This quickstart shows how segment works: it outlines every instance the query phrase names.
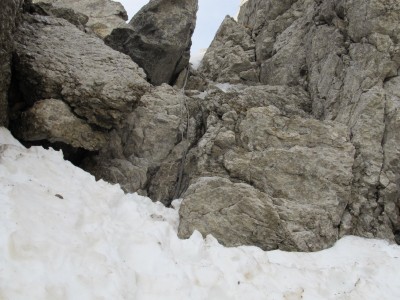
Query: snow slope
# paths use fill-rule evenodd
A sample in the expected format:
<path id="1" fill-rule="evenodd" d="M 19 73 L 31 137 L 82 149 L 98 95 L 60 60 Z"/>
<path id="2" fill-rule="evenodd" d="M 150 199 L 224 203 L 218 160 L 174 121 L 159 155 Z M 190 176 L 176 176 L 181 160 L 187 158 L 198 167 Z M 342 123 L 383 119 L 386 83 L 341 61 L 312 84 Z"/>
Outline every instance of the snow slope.
<path id="1" fill-rule="evenodd" d="M 37 147 L 26 149 L 13 139 L 6 129 L 0 127 L 0 299 L 80 299 L 254 299 L 400 299 L 399 271 L 400 267 L 400 247 L 383 241 L 348 237 L 342 239 L 333 248 L 316 253 L 287 253 L 280 251 L 265 252 L 255 247 L 224 248 L 211 235 L 204 239 L 197 232 L 189 240 L 178 240 L 176 233 L 178 218 L 177 211 L 152 203 L 150 199 L 135 195 L 125 195 L 118 186 L 95 180 L 92 176 L 63 160 L 62 153 Z"/>

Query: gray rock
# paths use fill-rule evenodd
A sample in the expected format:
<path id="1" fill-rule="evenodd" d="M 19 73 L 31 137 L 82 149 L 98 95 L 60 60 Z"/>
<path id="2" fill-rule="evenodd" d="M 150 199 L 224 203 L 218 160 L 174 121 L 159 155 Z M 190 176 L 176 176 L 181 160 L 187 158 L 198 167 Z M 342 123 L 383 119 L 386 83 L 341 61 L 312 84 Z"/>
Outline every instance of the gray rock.
<path id="1" fill-rule="evenodd" d="M 40 2 L 52 4 L 54 8 L 53 11 L 57 12 L 57 8 L 58 9 L 73 9 L 78 14 L 82 14 L 88 16 L 88 20 L 86 24 L 97 36 L 103 39 L 111 33 L 113 29 L 125 23 L 128 19 L 127 13 L 121 3 L 110 0 L 70 0 L 66 1 L 62 0 L 33 0 L 33 3 L 38 3 Z"/>
<path id="2" fill-rule="evenodd" d="M 239 14 L 238 21 L 246 30 L 254 41 L 256 62 L 260 67 L 260 83 L 278 86 L 283 90 L 296 87 L 308 93 L 309 101 L 304 101 L 302 106 L 293 105 L 293 99 L 285 98 L 281 91 L 277 91 L 278 97 L 262 96 L 225 96 L 219 92 L 210 92 L 207 99 L 207 131 L 197 148 L 188 157 L 197 163 L 187 164 L 187 186 L 199 176 L 218 176 L 246 182 L 266 193 L 270 182 L 266 180 L 263 160 L 271 159 L 285 171 L 283 159 L 290 160 L 299 155 L 292 163 L 291 168 L 301 168 L 296 159 L 306 161 L 310 152 L 297 149 L 299 141 L 290 146 L 295 153 L 284 151 L 279 147 L 263 156 L 261 149 L 270 143 L 281 143 L 281 136 L 271 139 L 267 138 L 274 125 L 260 115 L 261 124 L 255 119 L 249 122 L 258 125 L 243 136 L 239 135 L 240 125 L 247 119 L 242 115 L 251 107 L 266 106 L 272 104 L 278 107 L 284 116 L 296 123 L 296 117 L 309 118 L 304 112 L 311 112 L 312 116 L 322 121 L 332 120 L 343 125 L 350 133 L 350 139 L 355 149 L 353 164 L 351 170 L 350 196 L 340 206 L 347 201 L 346 208 L 335 216 L 335 221 L 328 226 L 337 228 L 335 235 L 354 234 L 367 237 L 382 237 L 393 241 L 399 232 L 399 170 L 395 166 L 400 158 L 397 144 L 398 70 L 400 66 L 400 31 L 397 25 L 400 18 L 400 8 L 395 1 L 361 0 L 344 1 L 280 0 L 249 0 L 243 5 Z M 233 49 L 243 47 L 241 41 L 234 40 L 237 33 L 228 30 L 216 36 L 222 41 L 234 41 L 218 56 L 223 57 Z M 302 222 L 301 213 L 290 213 L 298 210 L 292 202 L 287 210 L 296 227 L 307 228 Z M 276 197 L 287 200 L 290 196 L 292 184 L 282 184 Z M 326 244 L 328 240 L 320 241 L 314 227 L 304 240 L 311 245 L 313 234 L 320 245 Z M 241 145 L 238 151 L 238 139 L 249 145 L 247 158 Z M 236 59 L 226 55 L 225 65 L 234 65 Z M 257 173 L 250 178 L 241 171 L 247 168 Z M 342 164 L 348 173 L 349 160 L 337 160 Z M 317 135 L 315 144 L 318 148 L 325 142 Z M 322 236 L 334 238 L 333 232 L 324 230 Z M 229 78 L 239 77 L 241 72 L 234 69 Z M 254 143 L 253 131 L 258 132 L 259 141 Z M 330 149 L 325 157 L 336 157 Z M 287 99 L 280 102 L 271 100 L 275 98 Z M 300 198 L 309 198 L 307 191 Z M 304 183 L 310 189 L 314 183 Z M 297 185 L 296 192 L 301 193 L 301 187 Z M 309 160 L 308 165 L 317 166 Z M 257 88 L 248 88 L 254 92 Z M 347 172 L 346 181 L 350 178 Z"/>
<path id="3" fill-rule="evenodd" d="M 216 234 L 221 242 L 230 245 L 238 245 L 240 239 L 245 243 L 250 243 L 248 239 L 243 239 L 250 225 L 246 223 L 242 228 L 226 229 L 226 239 L 218 228 L 218 222 L 224 228 L 224 216 L 218 216 L 218 210 L 208 215 L 208 210 L 215 206 L 228 204 L 230 196 L 224 197 L 224 193 L 218 193 L 214 203 L 206 198 L 214 198 L 202 190 L 192 196 L 190 187 L 201 177 L 221 177 L 236 183 L 245 183 L 268 196 L 272 203 L 268 211 L 272 210 L 279 216 L 282 226 L 277 236 L 290 236 L 288 246 L 277 244 L 276 239 L 252 241 L 253 244 L 260 245 L 265 249 L 280 248 L 305 251 L 314 251 L 328 247 L 336 241 L 339 235 L 340 222 L 347 206 L 351 200 L 352 191 L 351 184 L 353 179 L 354 147 L 350 142 L 349 129 L 338 123 L 318 121 L 307 116 L 307 112 L 301 111 L 302 97 L 307 98 L 300 90 L 271 87 L 249 87 L 240 92 L 226 94 L 225 98 L 218 92 L 208 96 L 215 102 L 215 109 L 210 102 L 208 108 L 207 131 L 195 148 L 189 151 L 186 161 L 185 172 L 185 183 L 190 189 L 184 194 L 183 207 L 180 214 L 182 220 L 179 231 L 182 237 L 188 237 L 196 228 L 204 234 Z M 276 99 L 284 99 L 285 92 L 291 95 L 286 105 Z M 234 220 L 242 218 L 239 212 L 230 212 Z M 249 206 L 246 211 L 247 215 L 259 214 Z M 233 184 L 228 194 L 240 193 Z M 270 104 L 276 101 L 283 109 L 281 110 Z M 243 99 L 254 99 L 247 102 Z M 255 210 L 261 207 L 253 206 Z"/>
<path id="4" fill-rule="evenodd" d="M 23 1 L 21 0 L 3 0 L 1 5 L 0 16 L 0 126 L 8 126 L 8 92 L 11 80 L 11 53 L 13 49 L 13 34 Z"/>
<path id="5" fill-rule="evenodd" d="M 150 194 L 156 200 L 169 204 L 176 193 L 176 187 L 178 183 L 182 160 L 191 144 L 198 139 L 197 127 L 199 122 L 197 114 L 198 110 L 193 100 L 187 97 L 180 91 L 166 84 L 154 88 L 142 96 L 135 110 L 128 115 L 121 127 L 113 133 L 108 146 L 102 150 L 99 156 L 85 163 L 84 168 L 88 170 L 98 178 L 104 178 L 111 182 L 120 184 L 128 192 L 134 192 L 141 190 L 141 194 Z"/>
<path id="6" fill-rule="evenodd" d="M 87 35 L 65 20 L 48 17 L 27 15 L 21 25 L 15 37 L 16 45 L 16 53 L 15 76 L 25 103 L 32 104 L 36 101 L 51 98 L 63 100 L 71 107 L 74 114 L 87 120 L 87 122 L 107 129 L 118 126 L 135 107 L 143 94 L 148 90 L 150 85 L 146 82 L 144 73 L 129 57 L 107 47 L 100 39 Z"/>
<path id="7" fill-rule="evenodd" d="M 82 148 L 86 150 L 93 151 L 100 150 L 106 143 L 106 135 L 93 129 L 83 120 L 78 118 L 72 113 L 70 108 L 67 104 L 60 100 L 54 99 L 47 99 L 36 102 L 32 108 L 22 113 L 20 125 L 15 133 L 20 138 L 25 141 L 39 141 L 46 140 L 52 143 L 61 142 L 76 148 Z"/>
<path id="8" fill-rule="evenodd" d="M 180 0 L 176 1 L 160 0 L 152 0 L 137 13 L 130 22 L 128 26 L 116 28 L 106 40 L 106 43 L 115 49 L 128 55 L 145 70 L 151 83 L 158 85 L 165 83 L 173 84 L 181 71 L 188 66 L 190 54 L 191 38 L 195 27 L 198 4 L 198 0 Z"/>
<path id="9" fill-rule="evenodd" d="M 245 82 L 258 82 L 258 69 L 255 62 L 255 44 L 246 28 L 239 24 L 228 15 L 224 20 L 217 32 L 215 37 L 204 56 L 199 68 L 199 72 L 203 73 L 207 78 L 213 81 L 220 82 L 238 83 Z"/>
<path id="10" fill-rule="evenodd" d="M 180 224 L 178 234 L 180 238 L 188 238 L 196 229 L 204 235 L 212 233 L 221 243 L 227 246 L 256 245 L 263 249 L 268 250 L 280 249 L 287 250 L 293 250 L 297 249 L 292 240 L 289 232 L 286 231 L 282 222 L 274 206 L 273 200 L 267 195 L 247 184 L 241 183 L 234 183 L 227 179 L 216 177 L 201 177 L 194 182 L 189 188 L 185 195 L 185 199 L 180 208 Z"/>

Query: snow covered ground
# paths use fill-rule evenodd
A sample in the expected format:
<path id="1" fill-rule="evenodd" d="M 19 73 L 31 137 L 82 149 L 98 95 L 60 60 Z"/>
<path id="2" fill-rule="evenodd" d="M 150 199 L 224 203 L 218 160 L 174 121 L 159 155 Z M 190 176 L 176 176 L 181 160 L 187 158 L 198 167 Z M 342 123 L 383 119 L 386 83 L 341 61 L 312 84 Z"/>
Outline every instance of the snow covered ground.
<path id="1" fill-rule="evenodd" d="M 224 248 L 211 236 L 204 238 L 197 232 L 189 240 L 178 240 L 176 233 L 178 218 L 177 210 L 169 209 L 137 195 L 125 195 L 118 186 L 95 180 L 92 176 L 62 159 L 62 153 L 37 147 L 25 150 L 4 128 L 0 128 L 0 299 L 12 300 L 25 299 L 105 299 L 109 300 L 128 299 L 289 299 L 400 299 L 400 247 L 384 241 L 347 237 L 339 241 L 333 248 L 316 253 L 288 253 L 280 251 L 265 252 L 255 247 Z"/>

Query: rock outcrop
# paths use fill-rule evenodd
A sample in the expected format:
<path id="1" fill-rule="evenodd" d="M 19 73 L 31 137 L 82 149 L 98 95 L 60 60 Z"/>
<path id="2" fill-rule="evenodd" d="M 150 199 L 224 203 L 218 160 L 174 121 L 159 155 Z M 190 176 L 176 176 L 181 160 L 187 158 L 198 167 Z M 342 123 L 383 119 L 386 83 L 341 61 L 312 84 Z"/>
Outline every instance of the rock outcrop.
<path id="1" fill-rule="evenodd" d="M 73 15 L 73 22 L 79 21 L 81 23 L 87 16 L 87 21 L 82 25 L 85 25 L 94 33 L 99 37 L 103 39 L 111 33 L 113 29 L 125 23 L 128 19 L 127 13 L 121 3 L 110 0 L 70 0 L 66 1 L 62 0 L 33 0 L 33 3 L 41 3 L 52 4 L 52 8 L 47 10 L 53 15 L 71 20 L 71 13 L 67 10 L 72 10 L 80 17 L 77 19 Z"/>
<path id="2" fill-rule="evenodd" d="M 345 190 L 345 201 L 333 206 L 342 208 L 327 219 L 324 214 L 310 213 L 316 224 L 328 224 L 339 235 L 354 234 L 366 237 L 380 237 L 395 241 L 399 240 L 400 228 L 398 170 L 400 147 L 398 143 L 398 72 L 400 65 L 400 29 L 396 25 L 400 18 L 400 7 L 396 1 L 366 0 L 336 1 L 290 0 L 250 0 L 243 4 L 238 19 L 238 24 L 223 22 L 231 28 L 223 30 L 229 36 L 218 36 L 219 41 L 234 41 L 239 24 L 246 29 L 255 46 L 255 54 L 261 84 L 280 86 L 284 89 L 295 87 L 308 93 L 310 118 L 315 118 L 323 129 L 329 122 L 334 121 L 334 128 L 342 128 L 339 135 L 347 141 L 339 147 L 347 154 L 333 160 L 344 173 L 329 179 L 322 191 L 331 193 L 338 186 Z M 208 129 L 209 140 L 199 143 L 203 145 L 214 145 L 220 134 L 223 141 L 219 147 L 209 146 L 202 153 L 208 153 L 206 159 L 199 159 L 202 167 L 210 166 L 231 180 L 245 182 L 268 194 L 266 187 L 272 188 L 285 170 L 284 165 L 274 162 L 280 168 L 273 173 L 272 180 L 268 180 L 267 166 L 261 161 L 257 152 L 269 143 L 269 133 L 275 125 L 268 122 L 271 117 L 263 117 L 266 107 L 251 110 L 257 117 L 248 122 L 244 119 L 239 121 L 254 125 L 252 132 L 258 132 L 261 144 L 251 142 L 252 138 L 246 137 L 252 147 L 249 158 L 244 159 L 242 150 L 232 155 L 232 148 L 243 135 L 240 131 L 242 127 L 235 122 L 235 129 L 230 133 L 211 134 Z M 299 203 L 318 194 L 305 192 L 288 206 L 290 212 L 298 211 L 289 218 L 295 221 L 297 229 L 292 228 L 291 233 L 298 232 L 306 233 L 303 238 L 310 250 L 327 246 L 334 237 L 334 232 L 307 227 L 317 236 L 308 235 L 298 208 Z M 237 59 L 226 60 L 234 47 L 244 47 L 240 41 L 224 49 L 213 45 L 208 53 L 215 53 L 213 70 L 232 69 Z M 292 161 L 287 171 L 304 176 L 315 167 L 328 166 L 326 161 L 315 164 L 309 161 L 301 173 L 296 172 L 298 161 L 307 161 L 305 155 Z M 272 196 L 289 200 L 294 181 L 288 179 L 280 193 Z M 188 221 L 192 216 L 189 209 L 181 217 L 187 228 L 191 228 Z M 224 154 L 224 160 L 209 157 L 212 153 L 224 153 L 228 148 L 230 155 Z M 236 169 L 226 162 L 226 157 L 235 157 Z M 217 232 L 215 228 L 202 227 L 204 234 Z M 309 189 L 319 186 L 315 181 L 303 184 Z M 280 153 L 284 161 L 290 162 L 292 155 Z M 211 172 L 200 171 L 198 176 L 216 176 Z M 214 80 L 221 80 L 212 73 L 206 71 L 205 75 Z M 216 107 L 219 119 L 227 112 Z M 298 129 L 316 131 L 298 123 Z M 349 141 L 354 147 L 355 153 L 352 161 Z M 318 136 L 318 147 L 324 144 L 322 136 Z M 192 195 L 187 195 L 188 206 L 197 209 L 190 203 Z M 322 204 L 327 198 L 323 195 L 316 203 Z M 298 117 L 289 116 L 291 122 L 298 122 Z M 301 142 L 297 141 L 291 151 L 301 146 Z M 324 156 L 328 161 L 336 155 L 329 154 Z M 334 182 L 337 178 L 346 179 L 339 184 Z M 278 134 L 278 141 L 285 144 L 284 139 Z M 212 125 L 219 130 L 225 130 L 219 125 Z M 304 246 L 297 243 L 296 247 L 305 250 Z M 250 170 L 247 175 L 242 174 L 245 169 Z M 302 193 L 298 185 L 295 193 Z M 232 241 L 220 239 L 228 245 Z M 231 81 L 232 75 L 222 80 Z M 271 153 L 265 159 L 273 159 Z M 318 149 L 319 155 L 326 150 Z M 317 160 L 318 154 L 310 156 Z M 209 58 L 204 58 L 205 67 Z M 191 230 L 181 229 L 186 234 Z M 255 176 L 257 169 L 263 170 Z M 326 133 L 336 131 L 330 128 Z M 336 173 L 333 168 L 329 174 Z M 224 168 L 219 166 L 224 161 Z M 329 178 L 323 175 L 318 178 Z"/>
<path id="3" fill-rule="evenodd" d="M 11 80 L 11 53 L 13 49 L 13 39 L 12 37 L 21 8 L 23 0 L 4 0 L 1 5 L 0 16 L 0 126 L 6 126 L 8 123 L 8 92 Z"/>
<path id="4" fill-rule="evenodd" d="M 265 249 L 277 249 L 313 251 L 327 247 L 337 239 L 342 216 L 351 199 L 352 168 L 354 161 L 354 148 L 350 141 L 350 134 L 346 126 L 332 122 L 322 122 L 309 117 L 303 109 L 308 99 L 307 94 L 300 89 L 254 86 L 238 92 L 210 94 L 208 99 L 208 108 L 207 131 L 196 147 L 188 153 L 185 173 L 189 188 L 185 193 L 180 213 L 181 219 L 179 231 L 181 237 L 189 237 L 195 228 L 204 234 L 211 233 L 219 237 L 221 242 L 229 246 L 245 243 L 255 244 Z M 252 200 L 264 202 L 263 206 L 252 204 L 250 192 L 244 192 L 244 183 L 259 192 Z M 276 236 L 266 240 L 263 234 L 270 235 L 271 223 L 277 226 L 273 231 Z M 232 228 L 227 224 L 234 224 L 243 217 L 242 226 Z M 270 215 L 270 220 L 260 216 L 264 214 Z M 205 187 L 199 187 L 200 182 L 206 182 Z M 214 194 L 208 184 L 216 188 Z M 255 232 L 248 232 L 249 228 L 253 228 Z M 215 178 L 209 181 L 205 177 Z M 258 209 L 266 209 L 262 213 Z"/>
<path id="5" fill-rule="evenodd" d="M 106 40 L 106 43 L 115 49 L 128 55 L 145 70 L 151 83 L 158 85 L 164 83 L 173 84 L 181 71 L 188 66 L 190 54 L 191 38 L 195 27 L 198 4 L 198 0 L 179 0 L 175 1 L 161 0 L 152 0 L 135 15 L 128 25 L 120 28 L 116 28 Z"/>

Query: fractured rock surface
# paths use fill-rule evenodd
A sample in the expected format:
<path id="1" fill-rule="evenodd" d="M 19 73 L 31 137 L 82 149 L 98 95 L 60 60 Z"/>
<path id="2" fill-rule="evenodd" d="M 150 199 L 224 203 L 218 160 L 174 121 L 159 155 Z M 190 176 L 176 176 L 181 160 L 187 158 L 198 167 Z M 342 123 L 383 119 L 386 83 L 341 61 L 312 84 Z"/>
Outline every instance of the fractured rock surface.
<path id="1" fill-rule="evenodd" d="M 127 26 L 116 28 L 106 40 L 106 43 L 115 49 L 128 55 L 143 68 L 148 76 L 151 83 L 157 85 L 164 83 L 173 84 L 181 71 L 188 66 L 190 55 L 191 38 L 196 24 L 196 15 L 198 7 L 198 0 L 179 0 L 175 1 L 163 0 L 152 0 L 139 11 L 132 19 Z"/>
<path id="2" fill-rule="evenodd" d="M 347 160 L 337 159 L 338 164 L 346 167 L 347 173 L 345 186 L 347 198 L 346 206 L 332 219 L 339 236 L 346 234 L 354 234 L 366 237 L 382 237 L 393 241 L 399 240 L 400 214 L 398 177 L 399 147 L 397 133 L 399 129 L 397 120 L 398 100 L 398 77 L 400 45 L 400 30 L 397 25 L 400 18 L 400 7 L 397 1 L 366 0 L 336 1 L 288 0 L 250 0 L 242 5 L 237 22 L 246 29 L 254 44 L 256 61 L 259 68 L 259 79 L 262 84 L 281 86 L 283 90 L 293 86 L 305 91 L 310 100 L 307 112 L 311 112 L 310 118 L 316 118 L 324 124 L 328 121 L 335 121 L 335 128 L 340 124 L 351 135 L 341 134 L 355 147 L 354 159 L 350 169 L 350 151 Z M 261 144 L 251 142 L 251 158 L 235 160 L 242 165 L 233 173 L 229 164 L 221 168 L 215 159 L 200 160 L 202 166 L 212 166 L 231 178 L 250 181 L 240 172 L 246 167 L 253 172 L 264 166 L 257 153 Z M 273 127 L 258 110 L 257 115 L 265 122 L 259 123 L 257 118 L 250 121 L 257 125 L 251 130 L 259 132 L 259 139 L 265 143 L 268 131 Z M 214 61 L 218 59 L 228 66 L 233 66 L 237 61 L 227 59 L 232 48 L 243 46 L 239 42 L 217 52 L 215 48 L 208 51 L 218 54 Z M 274 186 L 267 178 L 264 170 L 255 176 L 251 176 L 251 185 L 261 189 Z M 225 41 L 234 40 L 236 24 L 232 23 L 225 34 L 217 38 Z M 336 185 L 335 178 L 323 176 L 330 182 L 319 191 L 331 193 Z M 232 131 L 236 134 L 224 134 L 223 141 L 234 145 L 233 141 L 238 139 L 237 131 Z M 219 148 L 209 146 L 206 151 L 219 153 L 228 148 L 223 142 Z M 292 184 L 286 184 L 282 191 L 285 199 L 290 199 Z M 314 237 L 308 239 L 306 234 L 304 240 L 311 245 L 313 240 L 322 245 L 334 235 L 322 242 Z M 298 168 L 297 161 L 308 160 L 304 157 L 293 160 L 290 168 L 294 172 Z M 325 218 L 323 214 L 313 214 L 316 224 Z M 319 232 L 316 236 L 329 237 L 316 226 L 311 232 Z M 298 214 L 290 220 L 296 220 L 297 226 L 303 226 Z M 281 157 L 291 160 L 291 154 L 282 152 Z M 304 185 L 310 190 L 315 187 L 314 181 Z M 289 211 L 296 211 L 297 203 L 291 203 Z M 213 74 L 205 72 L 209 79 L 217 80 Z M 325 150 L 319 149 L 313 158 L 323 154 Z M 303 193 L 298 202 L 310 197 Z M 279 172 L 275 172 L 272 181 L 280 177 Z M 317 145 L 325 144 L 319 135 Z M 309 166 L 323 166 L 327 163 L 309 164 Z M 298 185 L 295 192 L 302 194 L 301 189 Z M 328 198 L 322 197 L 321 203 Z M 278 164 L 283 172 L 284 167 Z M 220 125 L 212 125 L 220 129 Z M 267 159 L 273 159 L 270 154 Z"/>
<path id="3" fill-rule="evenodd" d="M 304 94 L 297 92 L 299 96 L 293 97 L 295 90 L 285 91 L 293 96 L 289 105 L 281 104 L 282 110 L 270 104 L 276 101 L 278 88 L 270 87 L 248 88 L 236 95 L 232 93 L 222 96 L 217 103 L 218 107 L 224 107 L 225 112 L 210 107 L 210 114 L 207 121 L 208 128 L 206 133 L 195 148 L 188 153 L 186 171 L 189 187 L 183 198 L 179 231 L 181 237 L 189 237 L 195 228 L 206 234 L 211 233 L 221 237 L 221 242 L 231 246 L 250 241 L 241 237 L 250 225 L 243 226 L 241 231 L 237 228 L 223 236 L 217 224 L 228 222 L 235 223 L 234 219 L 241 219 L 241 209 L 219 214 L 212 212 L 213 221 L 208 220 L 210 208 L 227 205 L 232 199 L 224 194 L 242 193 L 236 190 L 236 184 L 230 185 L 229 192 L 204 193 L 207 188 L 196 188 L 198 178 L 211 177 L 222 177 L 234 182 L 245 183 L 267 195 L 270 202 L 267 210 L 277 216 L 278 221 L 264 220 L 279 225 L 280 231 L 275 233 L 282 237 L 278 243 L 276 238 L 258 240 L 258 245 L 265 249 L 296 249 L 304 251 L 314 251 L 328 247 L 338 238 L 340 221 L 351 198 L 352 169 L 354 161 L 354 148 L 350 141 L 349 131 L 346 126 L 332 122 L 324 122 L 308 117 L 306 112 L 301 110 Z M 251 215 L 257 215 L 259 206 L 249 204 L 246 208 L 246 212 Z M 245 97 L 259 99 L 257 103 L 242 102 L 248 105 L 240 106 L 241 100 Z M 216 95 L 211 95 L 209 99 L 217 99 Z M 252 88 L 253 95 L 246 93 Z M 261 234 L 257 230 L 253 235 Z M 257 89 L 260 93 L 255 96 Z"/>
<path id="4" fill-rule="evenodd" d="M 120 183 L 125 191 L 132 192 L 140 191 L 144 194 L 151 194 L 153 199 L 169 204 L 175 195 L 175 186 L 178 180 L 178 175 L 182 158 L 191 143 L 198 139 L 197 127 L 199 123 L 195 101 L 185 96 L 182 92 L 164 84 L 151 90 L 142 96 L 136 109 L 127 116 L 120 129 L 112 132 L 109 145 L 103 149 L 99 155 L 86 162 L 84 167 L 98 178 L 102 178 L 114 183 Z M 190 129 L 187 128 L 190 123 Z"/>

